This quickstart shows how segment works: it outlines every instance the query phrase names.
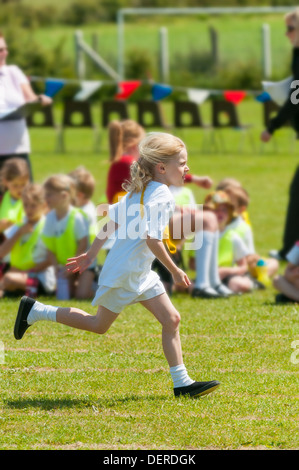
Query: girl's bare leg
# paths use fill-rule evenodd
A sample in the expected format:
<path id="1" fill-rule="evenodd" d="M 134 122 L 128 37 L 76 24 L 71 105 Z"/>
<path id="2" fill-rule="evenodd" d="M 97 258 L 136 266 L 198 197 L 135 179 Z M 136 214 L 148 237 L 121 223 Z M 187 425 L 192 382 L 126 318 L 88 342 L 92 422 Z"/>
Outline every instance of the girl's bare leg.
<path id="1" fill-rule="evenodd" d="M 100 306 L 99 307 L 96 315 L 91 315 L 84 311 L 77 308 L 61 307 L 58 308 L 56 314 L 56 321 L 65 325 L 75 328 L 99 334 L 103 334 L 107 331 L 119 315 L 104 307 Z"/>
<path id="2" fill-rule="evenodd" d="M 162 344 L 164 353 L 170 368 L 183 363 L 180 337 L 179 332 L 180 315 L 173 305 L 166 293 L 165 293 L 151 299 L 141 302 L 141 304 L 153 314 L 162 325 Z"/>

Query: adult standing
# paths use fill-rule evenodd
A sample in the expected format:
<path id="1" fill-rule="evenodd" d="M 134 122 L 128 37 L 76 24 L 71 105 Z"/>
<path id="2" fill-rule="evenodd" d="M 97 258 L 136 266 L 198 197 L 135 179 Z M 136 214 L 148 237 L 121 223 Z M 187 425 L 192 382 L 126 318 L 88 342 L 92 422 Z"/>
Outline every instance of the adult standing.
<path id="1" fill-rule="evenodd" d="M 36 95 L 31 87 L 29 80 L 18 66 L 14 65 L 7 65 L 6 61 L 8 54 L 8 48 L 4 36 L 0 32 L 0 112 L 17 108 L 28 102 L 38 100 L 45 106 L 52 104 L 52 99 L 45 95 Z M 24 158 L 27 161 L 32 179 L 32 173 L 30 159 L 30 139 L 25 119 L 7 121 L 0 121 L 0 170 L 5 160 L 14 157 Z"/>
<path id="2" fill-rule="evenodd" d="M 274 250 L 270 251 L 269 255 L 280 260 L 284 260 L 288 252 L 299 238 L 299 227 L 298 223 L 299 217 L 299 165 L 296 170 L 290 186 L 289 201 L 285 223 L 282 248 L 278 251 Z M 262 132 L 261 139 L 264 142 L 268 142 L 276 130 L 280 128 L 288 121 L 289 121 L 297 134 L 297 138 L 299 138 L 299 106 L 291 102 L 291 94 L 295 91 L 291 88 L 288 98 L 275 117 L 270 122 L 267 129 Z M 286 35 L 293 47 L 292 66 L 291 65 L 293 80 L 299 80 L 299 7 L 285 15 Z"/>

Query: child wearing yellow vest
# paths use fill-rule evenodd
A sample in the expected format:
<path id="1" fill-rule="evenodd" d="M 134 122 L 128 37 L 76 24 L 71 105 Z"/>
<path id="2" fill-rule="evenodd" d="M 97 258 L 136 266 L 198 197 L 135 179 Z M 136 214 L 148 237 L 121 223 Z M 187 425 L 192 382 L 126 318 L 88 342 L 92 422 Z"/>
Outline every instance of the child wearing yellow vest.
<path id="1" fill-rule="evenodd" d="M 24 215 L 24 211 L 21 197 L 23 189 L 29 181 L 30 177 L 29 169 L 26 161 L 18 157 L 7 160 L 4 164 L 1 170 L 0 177 L 1 183 L 4 193 L 0 205 L 0 233 L 1 233 L 13 224 L 22 222 Z"/>
<path id="2" fill-rule="evenodd" d="M 87 218 L 82 211 L 71 204 L 75 197 L 75 187 L 73 179 L 70 176 L 62 174 L 55 174 L 48 178 L 44 184 L 46 201 L 50 210 L 46 217 L 45 224 L 41 235 L 42 239 L 48 250 L 56 270 L 57 282 L 57 288 L 60 281 L 67 286 L 67 292 L 66 297 L 74 297 L 80 299 L 92 297 L 94 293 L 91 291 L 90 275 L 87 271 L 81 275 L 73 274 L 68 272 L 65 265 L 68 258 L 79 255 L 87 250 L 89 245 L 89 226 Z"/>
<path id="3" fill-rule="evenodd" d="M 15 224 L 5 231 L 5 240 L 0 247 L 0 257 L 10 253 L 10 268 L 4 275 L 0 284 L 1 290 L 7 293 L 18 291 L 27 292 L 30 285 L 35 286 L 35 293 L 53 293 L 55 289 L 55 280 L 54 269 L 50 265 L 50 259 L 45 246 L 41 240 L 41 234 L 45 221 L 46 206 L 43 187 L 41 185 L 30 183 L 25 188 L 22 193 L 22 201 L 24 206 L 25 216 L 23 222 Z"/>
<path id="4" fill-rule="evenodd" d="M 231 229 L 229 225 L 234 216 L 234 207 L 228 195 L 223 191 L 216 191 L 206 196 L 204 207 L 213 211 L 216 215 L 218 221 L 219 231 L 219 246 L 218 259 L 219 273 L 222 283 L 226 284 L 234 293 L 242 293 L 251 291 L 254 287 L 254 283 L 247 274 L 248 270 L 247 256 L 250 254 L 248 249 L 236 231 Z"/>
<path id="5" fill-rule="evenodd" d="M 96 225 L 97 221 L 96 212 L 96 207 L 92 200 L 95 188 L 95 180 L 91 172 L 90 172 L 83 166 L 79 166 L 68 174 L 74 180 L 75 186 L 75 196 L 74 205 L 79 208 L 85 213 L 87 217 L 89 222 L 90 234 L 90 242 L 92 243 L 96 235 Z"/>
<path id="6" fill-rule="evenodd" d="M 249 266 L 249 271 L 254 278 L 258 278 L 257 262 L 261 260 L 261 256 L 256 252 L 254 244 L 254 239 L 252 227 L 243 217 L 243 213 L 247 213 L 249 202 L 249 196 L 247 191 L 242 187 L 233 186 L 228 185 L 225 190 L 234 206 L 235 216 L 230 224 L 230 228 L 234 229 L 243 240 L 249 251 L 250 255 L 247 259 Z M 279 268 L 279 264 L 277 260 L 273 258 L 263 259 L 265 263 L 268 277 L 271 278 L 276 274 Z"/>

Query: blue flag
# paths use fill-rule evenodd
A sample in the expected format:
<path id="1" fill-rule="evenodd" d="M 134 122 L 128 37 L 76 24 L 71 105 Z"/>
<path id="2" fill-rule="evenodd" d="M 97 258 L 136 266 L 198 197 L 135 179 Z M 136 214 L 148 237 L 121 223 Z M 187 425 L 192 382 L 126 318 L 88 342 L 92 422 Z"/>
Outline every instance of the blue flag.
<path id="1" fill-rule="evenodd" d="M 46 82 L 45 91 L 45 95 L 52 97 L 60 91 L 63 87 L 65 83 L 63 80 L 55 79 L 47 79 Z"/>
<path id="2" fill-rule="evenodd" d="M 168 86 L 170 85 L 155 84 L 152 88 L 152 96 L 154 100 L 159 100 L 164 98 L 168 96 L 172 93 L 172 87 Z"/>

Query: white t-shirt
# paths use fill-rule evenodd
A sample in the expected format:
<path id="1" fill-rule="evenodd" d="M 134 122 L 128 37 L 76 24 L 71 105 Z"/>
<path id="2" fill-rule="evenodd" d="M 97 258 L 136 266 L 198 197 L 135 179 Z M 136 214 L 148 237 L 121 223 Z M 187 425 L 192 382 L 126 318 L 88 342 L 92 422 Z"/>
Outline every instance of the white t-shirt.
<path id="1" fill-rule="evenodd" d="M 296 242 L 296 243 L 291 250 L 287 253 L 286 258 L 291 264 L 295 265 L 299 265 L 299 242 Z"/>
<path id="2" fill-rule="evenodd" d="M 15 109 L 24 104 L 25 100 L 22 90 L 21 85 L 29 83 L 28 79 L 21 70 L 21 69 L 14 65 L 7 65 L 0 67 L 0 113 L 3 112 Z M 0 121 L 0 156 L 12 154 L 30 153 L 30 143 L 29 134 L 25 119 L 18 119 L 20 120 L 4 121 Z"/>
<path id="3" fill-rule="evenodd" d="M 80 207 L 80 208 L 87 216 L 88 220 L 91 225 L 95 225 L 97 221 L 96 208 L 95 204 L 91 201 L 90 201 L 83 206 Z"/>
<path id="4" fill-rule="evenodd" d="M 235 232 L 234 232 L 231 239 L 233 247 L 233 265 L 235 264 L 243 258 L 253 253 L 250 253 L 244 242 L 239 235 Z M 223 237 L 226 232 L 231 230 L 230 226 L 228 226 L 224 231 L 219 233 L 220 238 Z"/>
<path id="5" fill-rule="evenodd" d="M 55 237 L 59 236 L 63 234 L 66 228 L 71 208 L 70 208 L 67 214 L 62 219 L 58 220 L 56 215 L 56 211 L 52 210 L 47 214 L 46 219 L 45 225 L 43 231 L 43 235 L 50 237 Z M 76 242 L 87 236 L 88 238 L 88 224 L 86 218 L 78 211 L 75 216 L 75 221 L 74 230 Z"/>
<path id="6" fill-rule="evenodd" d="M 109 207 L 109 218 L 119 224 L 119 226 L 114 235 L 115 241 L 111 249 L 108 254 L 99 278 L 99 285 L 110 287 L 121 287 L 129 291 L 136 292 L 138 295 L 151 288 L 156 284 L 159 278 L 157 274 L 150 269 L 155 256 L 148 247 L 146 243 L 147 236 L 155 239 L 162 240 L 164 232 L 174 211 L 175 203 L 172 195 L 166 185 L 152 181 L 147 185 L 144 195 L 144 214 L 141 218 L 140 206 L 141 193 L 128 194 L 117 203 Z"/>
<path id="7" fill-rule="evenodd" d="M 244 220 L 241 216 L 237 216 L 229 225 L 229 227 L 233 229 L 237 228 L 241 225 L 242 225 L 244 229 L 243 231 L 242 229 L 243 233 L 242 239 L 248 249 L 250 253 L 248 254 L 255 254 L 255 248 L 254 244 L 253 233 L 251 228 Z"/>

